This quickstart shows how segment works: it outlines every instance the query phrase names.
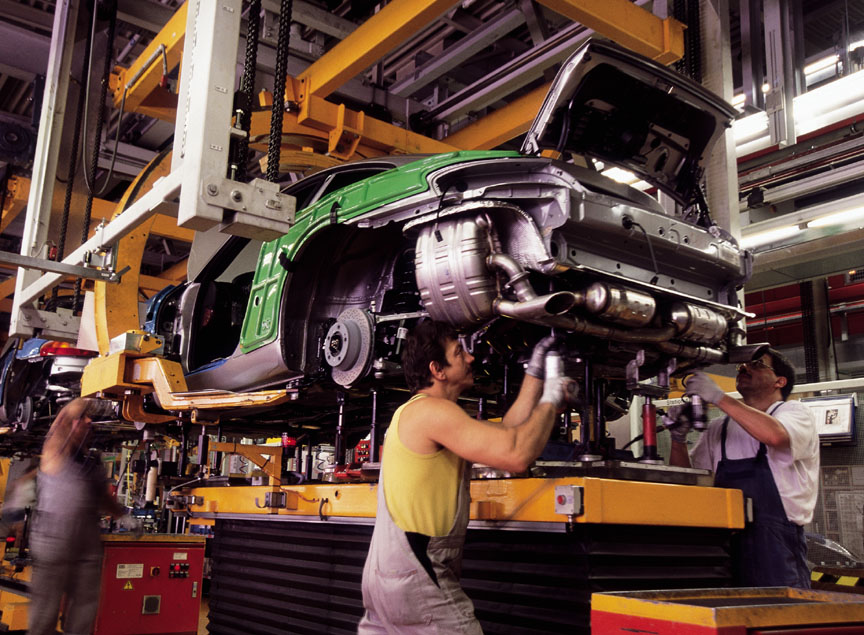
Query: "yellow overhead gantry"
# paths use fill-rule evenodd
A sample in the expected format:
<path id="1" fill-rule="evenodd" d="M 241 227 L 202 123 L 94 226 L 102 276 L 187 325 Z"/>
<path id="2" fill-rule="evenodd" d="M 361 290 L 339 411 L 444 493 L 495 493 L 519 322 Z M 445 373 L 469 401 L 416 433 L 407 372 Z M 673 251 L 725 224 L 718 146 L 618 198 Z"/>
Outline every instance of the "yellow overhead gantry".
<path id="1" fill-rule="evenodd" d="M 286 83 L 286 101 L 295 104 L 283 118 L 283 146 L 289 155 L 279 162 L 289 166 L 301 166 L 304 155 L 296 154 L 321 143 L 327 143 L 327 154 L 345 160 L 355 156 L 367 157 L 395 153 L 435 153 L 461 149 L 490 149 L 526 131 L 548 90 L 548 83 L 440 141 L 410 131 L 324 100 L 342 85 L 370 66 L 422 28 L 435 20 L 457 3 L 452 0 L 438 0 L 418 3 L 413 0 L 393 0 L 296 77 Z M 659 18 L 628 0 L 544 0 L 542 4 L 633 50 L 667 64 L 682 57 L 684 25 L 672 18 Z M 124 97 L 127 110 L 139 112 L 172 122 L 176 114 L 176 97 L 160 85 L 164 63 L 170 71 L 179 64 L 185 35 L 186 7 L 184 3 L 129 69 L 118 68 L 111 82 L 115 106 L 119 107 Z M 269 112 L 254 113 L 250 138 L 259 140 L 269 133 Z M 309 157 L 311 166 L 320 167 L 320 160 Z M 346 144 L 350 151 L 337 149 Z M 350 143 L 341 143 L 348 136 Z"/>

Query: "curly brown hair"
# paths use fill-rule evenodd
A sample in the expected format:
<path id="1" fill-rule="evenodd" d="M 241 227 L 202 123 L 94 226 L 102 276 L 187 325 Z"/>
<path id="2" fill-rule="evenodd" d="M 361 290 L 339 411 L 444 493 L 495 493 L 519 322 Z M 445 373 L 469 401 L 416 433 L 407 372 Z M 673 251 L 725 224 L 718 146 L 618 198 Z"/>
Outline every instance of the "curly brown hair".
<path id="1" fill-rule="evenodd" d="M 429 366 L 431 362 L 437 362 L 442 368 L 449 365 L 446 359 L 446 348 L 448 340 L 458 340 L 458 333 L 453 327 L 445 323 L 425 320 L 417 324 L 406 340 L 405 346 L 402 353 L 402 363 L 407 385 L 413 395 L 421 389 L 433 385 Z"/>

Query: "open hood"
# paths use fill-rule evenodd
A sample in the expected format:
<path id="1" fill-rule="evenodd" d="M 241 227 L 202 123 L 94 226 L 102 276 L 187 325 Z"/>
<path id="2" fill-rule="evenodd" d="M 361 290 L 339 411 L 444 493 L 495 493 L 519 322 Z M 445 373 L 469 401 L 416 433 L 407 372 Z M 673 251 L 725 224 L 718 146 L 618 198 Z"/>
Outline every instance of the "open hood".
<path id="1" fill-rule="evenodd" d="M 585 155 L 631 171 L 685 205 L 691 203 L 703 172 L 703 160 L 719 136 L 731 123 L 737 111 L 721 99 L 691 80 L 642 56 L 604 41 L 592 40 L 583 45 L 566 61 L 557 75 L 548 94 L 523 143 L 522 152 L 530 155 L 548 149 Z"/>

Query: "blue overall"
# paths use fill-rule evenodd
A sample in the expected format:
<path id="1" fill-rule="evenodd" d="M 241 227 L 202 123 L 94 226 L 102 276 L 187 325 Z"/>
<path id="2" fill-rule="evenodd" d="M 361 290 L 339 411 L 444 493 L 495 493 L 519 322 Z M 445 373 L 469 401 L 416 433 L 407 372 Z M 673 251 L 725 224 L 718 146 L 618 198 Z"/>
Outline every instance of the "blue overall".
<path id="1" fill-rule="evenodd" d="M 752 498 L 754 519 L 743 531 L 732 537 L 732 548 L 733 584 L 743 587 L 786 586 L 810 589 L 810 574 L 806 561 L 806 546 L 803 527 L 789 521 L 768 463 L 766 446 L 762 442 L 755 457 L 735 460 L 726 458 L 726 439 L 729 416 L 722 423 L 721 440 L 722 458 L 717 467 L 714 486 L 742 490 L 745 498 Z"/>

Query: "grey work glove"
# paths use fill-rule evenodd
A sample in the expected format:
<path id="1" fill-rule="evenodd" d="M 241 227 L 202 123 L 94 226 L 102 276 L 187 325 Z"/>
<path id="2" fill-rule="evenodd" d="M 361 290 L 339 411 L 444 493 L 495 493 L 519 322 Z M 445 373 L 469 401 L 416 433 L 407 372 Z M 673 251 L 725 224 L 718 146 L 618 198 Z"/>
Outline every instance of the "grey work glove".
<path id="1" fill-rule="evenodd" d="M 670 407 L 663 416 L 662 420 L 664 427 L 670 431 L 670 437 L 672 441 L 685 444 L 689 433 L 692 428 L 692 421 L 688 415 L 688 411 L 685 405 L 678 405 Z"/>
<path id="2" fill-rule="evenodd" d="M 115 521 L 117 528 L 136 533 L 141 533 L 143 529 L 143 525 L 140 519 L 134 517 L 129 513 L 122 516 Z"/>
<path id="3" fill-rule="evenodd" d="M 688 395 L 697 395 L 706 402 L 717 404 L 726 393 L 707 375 L 699 370 L 687 378 L 685 385 L 685 393 Z"/>
<path id="4" fill-rule="evenodd" d="M 531 357 L 525 370 L 526 374 L 532 376 L 541 380 L 545 379 L 545 362 L 547 354 L 559 341 L 559 337 L 554 335 L 550 335 L 541 339 L 535 346 L 532 352 Z"/>
<path id="5" fill-rule="evenodd" d="M 563 372 L 563 361 L 555 351 L 547 353 L 545 361 L 545 377 L 542 394 L 538 403 L 550 403 L 559 411 L 564 409 L 567 404 L 574 401 L 578 395 L 578 385 L 570 378 L 565 376 Z"/>

